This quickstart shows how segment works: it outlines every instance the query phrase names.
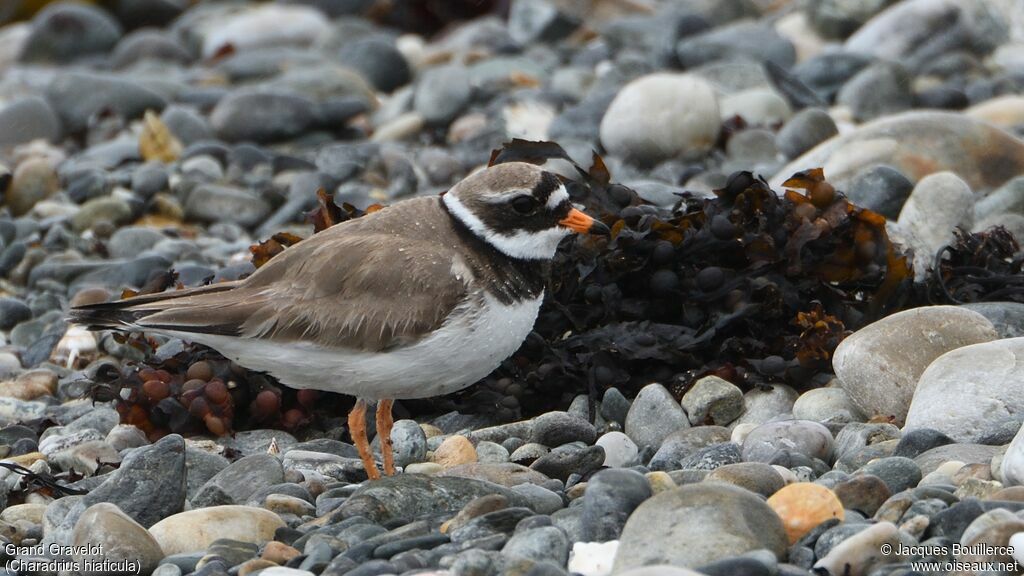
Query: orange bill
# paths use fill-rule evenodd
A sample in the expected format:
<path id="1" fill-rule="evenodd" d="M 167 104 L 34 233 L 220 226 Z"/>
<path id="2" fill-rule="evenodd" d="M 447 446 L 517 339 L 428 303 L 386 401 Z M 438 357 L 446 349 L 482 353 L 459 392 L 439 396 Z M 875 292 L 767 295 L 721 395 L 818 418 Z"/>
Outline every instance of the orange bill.
<path id="1" fill-rule="evenodd" d="M 572 208 L 566 217 L 559 221 L 559 224 L 568 228 L 578 233 L 599 234 L 608 235 L 610 230 L 605 225 L 578 209 Z"/>

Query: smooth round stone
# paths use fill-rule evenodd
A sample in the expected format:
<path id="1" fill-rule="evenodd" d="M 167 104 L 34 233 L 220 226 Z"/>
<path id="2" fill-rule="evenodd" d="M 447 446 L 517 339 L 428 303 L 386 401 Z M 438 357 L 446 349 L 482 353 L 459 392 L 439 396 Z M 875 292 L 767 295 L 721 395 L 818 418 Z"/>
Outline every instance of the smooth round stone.
<path id="1" fill-rule="evenodd" d="M 625 420 L 624 431 L 639 447 L 647 446 L 658 447 L 669 434 L 690 426 L 686 413 L 664 386 L 654 383 L 646 386 L 640 390 L 630 407 Z"/>
<path id="2" fill-rule="evenodd" d="M 1024 124 L 1024 96 L 1013 94 L 1004 94 L 978 103 L 965 110 L 964 114 L 973 118 L 987 122 L 1006 129 L 1010 129 L 1017 125 Z"/>
<path id="3" fill-rule="evenodd" d="M 705 477 L 705 481 L 716 481 L 725 482 L 748 490 L 766 497 L 770 496 L 786 485 L 786 481 L 772 465 L 756 462 L 740 462 L 742 463 L 727 464 L 714 469 Z"/>
<path id="4" fill-rule="evenodd" d="M 536 484 L 524 483 L 512 487 L 512 491 L 517 493 L 525 497 L 531 502 L 532 509 L 538 514 L 552 514 L 564 507 L 563 499 L 561 495 Z"/>
<path id="5" fill-rule="evenodd" d="M 1024 338 L 1012 338 L 960 347 L 944 354 L 932 362 L 920 377 L 907 417 L 905 429 L 929 428 L 940 431 L 959 442 L 978 442 L 985 435 L 992 421 L 1002 418 L 1019 417 L 1024 410 L 1024 394 L 1015 383 L 1019 383 L 1024 376 Z"/>
<path id="6" fill-rule="evenodd" d="M 258 544 L 273 540 L 275 531 L 286 525 L 277 515 L 267 510 L 245 506 L 228 505 L 209 507 L 178 513 L 155 524 L 149 530 L 166 555 L 206 550 L 216 539 L 223 538 Z"/>
<path id="7" fill-rule="evenodd" d="M 866 208 L 879 213 L 891 220 L 897 219 L 903 206 L 914 188 L 914 184 L 899 171 L 891 166 L 884 164 L 865 167 L 854 176 L 845 192 L 849 200 L 858 206 Z"/>
<path id="8" fill-rule="evenodd" d="M 472 95 L 472 88 L 469 75 L 465 67 L 457 65 L 446 65 L 428 69 L 423 72 L 416 85 L 414 95 L 414 107 L 428 124 L 446 124 L 458 116 L 469 102 Z"/>
<path id="9" fill-rule="evenodd" d="M 914 458 L 919 455 L 932 449 L 949 444 L 953 444 L 954 440 L 932 428 L 915 428 L 917 429 L 908 430 L 901 436 L 894 452 L 893 450 L 893 456 L 902 456 L 906 458 Z"/>
<path id="10" fill-rule="evenodd" d="M 869 517 L 874 515 L 877 510 L 892 494 L 885 482 L 878 477 L 870 474 L 859 474 L 840 482 L 833 487 L 833 491 L 842 503 L 844 508 L 857 511 Z"/>
<path id="11" fill-rule="evenodd" d="M 33 157 L 22 161 L 16 168 L 8 191 L 6 195 L 6 203 L 14 216 L 20 216 L 29 212 L 38 202 L 47 198 L 60 189 L 60 183 L 56 173 L 49 161 L 39 157 Z"/>
<path id="12" fill-rule="evenodd" d="M 1000 186 L 1009 179 L 1024 172 L 1024 142 L 991 125 L 957 113 L 933 111 L 911 111 L 881 118 L 863 125 L 855 130 L 824 142 L 782 168 L 769 180 L 773 189 L 781 189 L 782 182 L 795 172 L 812 167 L 822 167 L 829 181 L 840 190 L 848 189 L 851 179 L 865 167 L 880 164 L 889 164 L 915 182 L 934 172 L 950 171 L 962 178 L 975 193 L 984 193 Z M 991 150 L 1000 150 L 998 166 L 994 166 L 991 161 Z"/>
<path id="13" fill-rule="evenodd" d="M 726 60 L 746 59 L 761 62 L 770 62 L 788 70 L 795 62 L 795 50 L 791 42 L 783 37 L 770 25 L 752 20 L 743 20 L 738 22 L 714 28 L 709 31 L 681 38 L 676 47 L 676 55 L 683 68 L 693 68 L 707 63 Z"/>
<path id="14" fill-rule="evenodd" d="M 932 361 L 948 351 L 967 345 L 994 340 L 997 336 L 991 323 L 979 314 L 951 306 L 931 306 L 908 310 L 891 315 L 862 328 L 842 341 L 835 351 L 833 358 L 833 367 L 842 387 L 865 415 L 892 415 L 900 422 L 905 419 L 918 379 Z"/>
<path id="15" fill-rule="evenodd" d="M 191 108 L 175 104 L 173 104 L 164 109 L 160 118 L 174 136 L 186 146 L 205 140 L 211 140 L 213 136 L 213 131 L 207 119 L 199 114 Z"/>
<path id="16" fill-rule="evenodd" d="M 716 426 L 699 426 L 679 430 L 666 437 L 657 451 L 648 464 L 649 468 L 656 471 L 665 471 L 678 470 L 702 449 L 730 441 L 730 434 L 727 428 Z"/>
<path id="17" fill-rule="evenodd" d="M 140 29 L 132 32 L 121 39 L 115 48 L 110 58 L 113 68 L 118 69 L 127 68 L 144 61 L 155 61 L 185 65 L 191 61 L 192 57 L 184 45 L 172 36 L 161 31 L 150 29 Z"/>
<path id="18" fill-rule="evenodd" d="M 210 123 L 219 137 L 229 142 L 250 141 L 261 143 L 288 139 L 302 133 L 314 120 L 314 105 L 312 101 L 299 93 L 283 91 L 255 90 L 241 90 L 230 93 L 220 100 L 210 116 Z"/>
<path id="19" fill-rule="evenodd" d="M 714 90 L 707 82 L 693 75 L 670 73 L 658 73 L 645 76 L 632 81 L 620 90 L 606 110 L 600 124 L 600 141 L 608 152 L 640 164 L 652 164 L 670 158 L 703 154 L 715 144 L 720 129 L 718 104 Z"/>
<path id="20" fill-rule="evenodd" d="M 966 528 L 961 539 L 961 544 L 968 546 L 986 545 L 996 547 L 1006 547 L 1013 536 L 1024 531 L 1024 520 L 1006 509 L 996 509 L 987 512 L 976 519 Z M 957 556 L 967 562 L 990 562 L 1011 563 L 1015 561 L 1009 554 L 987 554 L 982 550 L 977 553 L 967 553 Z"/>
<path id="21" fill-rule="evenodd" d="M 38 138 L 52 142 L 60 141 L 62 134 L 62 128 L 59 119 L 51 107 L 44 99 L 37 96 L 29 96 L 12 102 L 0 109 L 0 147 L 8 147 L 28 143 Z"/>
<path id="22" fill-rule="evenodd" d="M 822 0 L 808 6 L 808 17 L 815 30 L 827 38 L 841 39 L 845 38 L 855 31 L 890 4 L 887 0 L 870 0 L 859 2 L 846 2 L 842 0 Z"/>
<path id="23" fill-rule="evenodd" d="M 605 460 L 603 465 L 612 468 L 617 468 L 629 466 L 636 462 L 639 450 L 636 444 L 624 433 L 618 431 L 614 431 L 603 434 L 594 444 L 604 449 L 605 455 Z"/>
<path id="24" fill-rule="evenodd" d="M 892 62 L 877 62 L 860 71 L 844 85 L 837 95 L 836 103 L 850 108 L 856 121 L 863 122 L 889 115 L 909 109 L 913 104 L 913 96 L 910 89 L 910 75 L 900 64 Z"/>
<path id="25" fill-rule="evenodd" d="M 953 230 L 956 226 L 971 230 L 974 220 L 974 195 L 967 183 L 951 172 L 938 172 L 928 175 L 919 181 L 904 204 L 897 221 L 901 228 L 907 232 L 913 248 L 917 251 L 914 263 L 916 268 L 932 265 L 932 260 L 937 251 L 954 240 Z"/>
<path id="26" fill-rule="evenodd" d="M 1013 213 L 1019 214 L 1024 213 L 1024 176 L 1011 179 L 997 189 L 978 201 L 974 208 L 975 218 L 979 220 L 998 214 Z"/>
<path id="27" fill-rule="evenodd" d="M 528 441 L 551 447 L 571 442 L 580 441 L 591 445 L 596 439 L 596 432 L 591 424 L 582 418 L 563 412 L 549 412 L 536 417 L 534 421 L 531 434 Z"/>
<path id="28" fill-rule="evenodd" d="M 707 376 L 697 381 L 683 396 L 681 400 L 681 406 L 686 411 L 690 423 L 695 426 L 707 423 L 718 425 L 725 425 L 733 421 L 741 415 L 745 408 L 742 390 L 730 382 L 716 376 Z"/>
<path id="29" fill-rule="evenodd" d="M 896 551 L 901 543 L 900 530 L 892 522 L 880 522 L 858 532 L 847 538 L 835 546 L 823 557 L 814 564 L 815 570 L 823 570 L 830 574 L 868 575 L 875 565 L 890 562 L 888 557 L 880 552 L 884 544 L 890 546 Z"/>
<path id="30" fill-rule="evenodd" d="M 835 436 L 835 455 L 838 460 L 860 451 L 866 447 L 894 440 L 899 440 L 901 436 L 900 430 L 894 425 L 886 423 L 847 423 Z"/>
<path id="31" fill-rule="evenodd" d="M 386 92 L 390 92 L 409 83 L 411 79 L 411 74 L 408 62 L 399 50 L 395 47 L 394 43 L 379 37 L 371 37 L 346 43 L 341 49 L 338 54 L 339 61 L 363 74 L 377 89 Z"/>
<path id="32" fill-rule="evenodd" d="M 212 17 L 203 22 L 202 54 L 203 58 L 211 58 L 229 46 L 235 53 L 260 48 L 287 45 L 302 46 L 310 44 L 320 36 L 329 32 L 331 24 L 321 11 L 305 6 L 273 4 L 244 7 L 225 17 Z"/>
<path id="33" fill-rule="evenodd" d="M 599 446 L 591 446 L 585 448 L 557 449 L 540 457 L 530 465 L 530 468 L 539 472 L 550 478 L 556 478 L 560 480 L 567 481 L 570 475 L 577 474 L 584 476 L 601 467 L 605 459 L 604 449 Z"/>
<path id="34" fill-rule="evenodd" d="M 568 562 L 570 543 L 562 529 L 554 526 L 543 526 L 534 529 L 515 533 L 504 546 L 501 551 L 502 556 L 514 559 L 521 558 L 540 563 L 548 563 L 563 567 Z"/>
<path id="35" fill-rule="evenodd" d="M 117 230 L 107 242 L 108 252 L 111 258 L 131 258 L 139 255 L 167 238 L 162 232 L 154 228 L 135 226 L 127 226 Z"/>
<path id="36" fill-rule="evenodd" d="M 786 485 L 768 498 L 767 503 L 782 521 L 790 544 L 794 544 L 815 527 L 834 518 L 842 522 L 845 514 L 842 503 L 832 491 L 822 485 L 806 482 L 800 482 Z"/>
<path id="37" fill-rule="evenodd" d="M 1024 303 L 1010 302 L 980 302 L 962 305 L 963 307 L 983 315 L 992 322 L 1000 338 L 1015 338 L 1024 336 Z M 1024 185 L 1024 179 L 1020 182 Z"/>
<path id="38" fill-rule="evenodd" d="M 535 42 L 551 42 L 556 41 L 571 33 L 579 24 L 578 20 L 569 14 L 558 9 L 556 5 L 545 0 L 528 0 L 521 2 L 517 2 L 512 5 L 509 12 L 509 34 L 512 40 L 521 45 L 529 45 Z"/>
<path id="39" fill-rule="evenodd" d="M 688 485 L 660 493 L 641 504 L 629 518 L 623 530 L 613 572 L 618 573 L 649 564 L 664 563 L 685 567 L 695 567 L 753 550 L 768 549 L 780 558 L 785 554 L 787 539 L 784 526 L 779 518 L 762 498 L 744 489 L 722 483 L 709 482 Z"/>
<path id="40" fill-rule="evenodd" d="M 796 79 L 809 88 L 824 102 L 831 102 L 844 84 L 858 72 L 869 65 L 872 61 L 871 57 L 839 50 L 833 50 L 820 53 L 792 67 L 791 72 Z"/>
<path id="41" fill-rule="evenodd" d="M 464 436 L 457 435 L 447 437 L 434 452 L 433 457 L 433 462 L 439 464 L 446 469 L 452 468 L 460 465 L 472 463 L 477 461 L 477 456 L 476 451 L 469 439 Z"/>
<path id="42" fill-rule="evenodd" d="M 10 297 L 0 298 L 0 330 L 8 331 L 18 324 L 32 318 L 32 312 L 28 305 L 16 298 Z M 32 398 L 20 398 L 26 400 Z"/>
<path id="43" fill-rule="evenodd" d="M 90 118 L 102 112 L 115 114 L 127 120 L 141 117 L 146 110 L 161 111 L 166 104 L 165 98 L 156 92 L 138 83 L 127 77 L 87 72 L 64 72 L 55 76 L 52 82 L 46 87 L 46 97 L 50 105 L 60 117 L 65 129 L 70 132 L 78 132 L 87 128 Z"/>
<path id="44" fill-rule="evenodd" d="M 704 573 L 676 566 L 657 564 L 652 564 L 646 566 L 635 568 L 619 573 L 620 576 L 706 576 Z"/>
<path id="45" fill-rule="evenodd" d="M 922 65 L 935 58 L 935 42 L 939 40 L 961 46 L 975 45 L 979 51 L 987 51 L 1000 43 L 999 39 L 1008 36 L 1007 25 L 1014 10 L 1013 5 L 989 1 L 962 3 L 955 0 L 908 0 L 899 3 L 882 12 L 859 28 L 844 44 L 847 50 L 873 56 L 883 60 L 906 62 L 913 68 Z"/>
<path id="46" fill-rule="evenodd" d="M 152 572 L 165 554 L 156 540 L 143 527 L 113 504 L 107 503 L 97 503 L 86 509 L 79 518 L 72 533 L 71 544 L 77 547 L 86 547 L 97 546 L 102 551 L 102 555 L 75 554 L 73 558 L 83 566 L 86 560 L 95 563 L 102 560 L 117 562 L 126 560 L 138 563 L 140 573 Z M 100 575 L 108 573 L 102 570 L 82 572 L 89 575 Z"/>
<path id="47" fill-rule="evenodd" d="M 831 460 L 833 451 L 833 438 L 831 432 L 824 426 L 816 422 L 803 420 L 784 420 L 763 424 L 749 433 L 744 441 L 742 452 L 744 461 L 769 462 L 781 451 L 785 450 L 801 454 L 827 462 Z"/>
<path id="48" fill-rule="evenodd" d="M 923 474 L 927 475 L 946 462 L 957 461 L 968 464 L 991 463 L 994 457 L 1003 455 L 1005 448 L 1000 446 L 990 446 L 978 444 L 962 444 L 950 444 L 933 448 L 916 456 L 913 461 L 920 467 Z M 998 464 L 994 469 L 998 469 Z"/>
<path id="49" fill-rule="evenodd" d="M 841 388 L 819 388 L 807 391 L 798 398 L 792 409 L 793 417 L 797 419 L 817 421 L 822 423 L 843 424 L 851 422 L 861 422 L 866 419 L 862 412 L 850 399 L 846 391 Z"/>
<path id="50" fill-rule="evenodd" d="M 680 462 L 680 467 L 684 470 L 714 470 L 721 466 L 740 462 L 742 460 L 740 447 L 732 442 L 724 442 L 702 448 Z"/>
<path id="51" fill-rule="evenodd" d="M 117 43 L 122 33 L 121 26 L 105 11 L 97 7 L 73 3 L 55 3 L 48 6 L 38 13 L 33 20 L 31 30 L 23 45 L 19 58 L 25 62 L 36 62 L 67 63 L 86 56 L 106 53 Z"/>
<path id="52" fill-rule="evenodd" d="M 605 543 L 583 542 L 576 541 L 573 545 L 568 563 L 568 569 L 570 573 L 587 574 L 610 574 L 619 542 L 613 541 Z M 645 569 L 639 568 L 628 572 L 634 572 Z"/>
<path id="53" fill-rule="evenodd" d="M 227 504 L 243 504 L 258 490 L 284 482 L 284 473 L 281 462 L 277 457 L 269 454 L 255 454 L 239 459 L 210 478 L 190 500 L 195 508 Z"/>
<path id="54" fill-rule="evenodd" d="M 189 194 L 184 207 L 187 218 L 207 222 L 229 222 L 244 226 L 251 226 L 260 222 L 270 213 L 270 207 L 268 203 L 248 190 L 233 187 L 214 185 L 200 185 Z"/>
<path id="55" fill-rule="evenodd" d="M 71 219 L 71 228 L 77 232 L 88 230 L 102 223 L 121 224 L 125 223 L 131 219 L 132 213 L 131 207 L 122 199 L 112 196 L 104 196 L 87 201 Z"/>
<path id="56" fill-rule="evenodd" d="M 785 123 L 776 135 L 776 144 L 779 150 L 789 158 L 795 158 L 822 142 L 838 134 L 838 129 L 834 121 L 827 112 L 818 108 L 806 108 L 796 114 Z"/>
<path id="57" fill-rule="evenodd" d="M 399 420 L 394 423 L 391 435 L 395 465 L 403 467 L 415 462 L 422 462 L 426 460 L 427 446 L 426 436 L 418 423 L 412 420 Z"/>
<path id="58" fill-rule="evenodd" d="M 859 473 L 876 476 L 884 482 L 892 494 L 896 494 L 910 488 L 916 487 L 922 477 L 922 468 L 912 459 L 901 457 L 887 457 L 873 460 L 860 469 Z"/>
<path id="59" fill-rule="evenodd" d="M 760 126 L 769 126 L 786 121 L 792 116 L 792 110 L 788 102 L 777 92 L 773 88 L 757 87 L 731 94 L 722 98 L 720 102 L 720 116 L 724 121 L 739 115 L 748 124 Z"/>
<path id="60" fill-rule="evenodd" d="M 799 395 L 793 388 L 783 384 L 777 384 L 766 390 L 759 387 L 752 389 L 744 394 L 745 412 L 735 421 L 729 425 L 735 427 L 741 424 L 753 424 L 760 425 L 780 416 L 791 413 L 793 406 Z"/>

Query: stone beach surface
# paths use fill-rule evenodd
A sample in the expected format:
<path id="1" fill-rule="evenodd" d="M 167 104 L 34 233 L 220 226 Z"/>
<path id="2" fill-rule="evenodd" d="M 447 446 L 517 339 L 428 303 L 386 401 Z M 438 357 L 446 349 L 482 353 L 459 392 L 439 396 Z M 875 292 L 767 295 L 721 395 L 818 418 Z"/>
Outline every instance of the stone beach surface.
<path id="1" fill-rule="evenodd" d="M 0 14 L 0 462 L 0 573 L 6 560 L 56 560 L 48 545 L 76 546 L 71 559 L 84 566 L 89 546 L 101 546 L 105 559 L 137 561 L 140 573 L 161 576 L 374 576 L 386 574 L 649 576 L 911 576 L 922 559 L 953 567 L 952 562 L 1024 562 L 1024 315 L 1018 245 L 1015 282 L 991 301 L 920 306 L 884 316 L 830 344 L 830 378 L 801 389 L 779 382 L 747 387 L 727 372 L 678 374 L 631 389 L 608 386 L 564 400 L 559 409 L 506 421 L 498 409 L 517 405 L 512 381 L 486 411 L 423 413 L 398 405 L 393 439 L 399 475 L 368 482 L 341 414 L 314 427 L 289 420 L 218 435 L 216 417 L 204 431 L 153 435 L 153 423 L 127 413 L 97 385 L 104 370 L 147 359 L 133 341 L 66 325 L 68 306 L 114 299 L 122 290 L 236 279 L 254 271 L 250 246 L 278 232 L 311 235 L 303 214 L 315 208 L 320 187 L 357 209 L 440 192 L 488 162 L 490 152 L 513 138 L 556 141 L 582 166 L 598 150 L 613 177 L 665 214 L 686 197 L 711 198 L 733 171 L 752 170 L 780 191 L 793 173 L 816 167 L 854 203 L 884 215 L 889 237 L 909 251 L 919 281 L 957 235 L 1000 226 L 1024 240 L 1024 6 L 1013 0 L 768 1 L 764 0 L 511 0 L 508 12 L 416 12 L 423 2 L 394 2 L 386 14 L 368 0 L 50 2 L 36 12 L 17 0 Z M 229 396 L 232 380 L 213 390 L 212 359 L 181 367 L 210 396 Z M 154 355 L 166 361 L 186 349 L 181 341 L 156 336 Z M 172 403 L 157 373 L 146 390 Z M 984 552 L 1010 544 L 1012 556 Z M 976 546 L 955 556 L 953 545 Z"/>

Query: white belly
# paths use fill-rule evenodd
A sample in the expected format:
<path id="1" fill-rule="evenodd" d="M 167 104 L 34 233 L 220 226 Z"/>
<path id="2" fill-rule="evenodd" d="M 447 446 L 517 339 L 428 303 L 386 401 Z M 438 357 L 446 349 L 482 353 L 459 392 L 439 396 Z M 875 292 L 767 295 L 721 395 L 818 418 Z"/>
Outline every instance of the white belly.
<path id="1" fill-rule="evenodd" d="M 173 336 L 210 346 L 246 368 L 271 374 L 284 384 L 293 388 L 309 388 L 347 394 L 367 399 L 408 399 L 438 396 L 465 388 L 487 375 L 520 346 L 535 322 L 543 296 L 543 292 L 535 299 L 507 307 L 487 294 L 475 299 L 473 305 L 457 308 L 440 329 L 412 345 L 377 353 L 325 347 L 307 342 L 284 343 L 213 335 L 168 332 Z"/>

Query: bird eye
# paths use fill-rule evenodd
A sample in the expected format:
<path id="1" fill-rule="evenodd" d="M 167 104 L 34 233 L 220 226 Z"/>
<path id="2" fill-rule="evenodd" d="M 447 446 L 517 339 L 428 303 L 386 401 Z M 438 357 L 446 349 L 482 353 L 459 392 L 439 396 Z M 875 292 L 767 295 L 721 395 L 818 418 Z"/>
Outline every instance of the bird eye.
<path id="1" fill-rule="evenodd" d="M 534 212 L 538 205 L 538 201 L 533 196 L 523 195 L 515 198 L 511 201 L 511 205 L 514 210 L 520 214 L 526 215 Z"/>

